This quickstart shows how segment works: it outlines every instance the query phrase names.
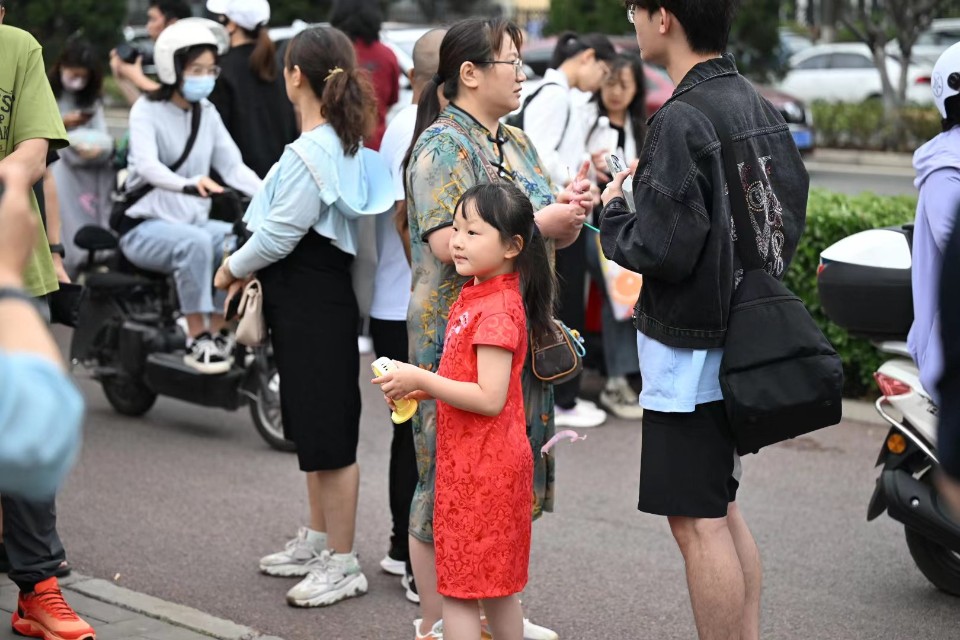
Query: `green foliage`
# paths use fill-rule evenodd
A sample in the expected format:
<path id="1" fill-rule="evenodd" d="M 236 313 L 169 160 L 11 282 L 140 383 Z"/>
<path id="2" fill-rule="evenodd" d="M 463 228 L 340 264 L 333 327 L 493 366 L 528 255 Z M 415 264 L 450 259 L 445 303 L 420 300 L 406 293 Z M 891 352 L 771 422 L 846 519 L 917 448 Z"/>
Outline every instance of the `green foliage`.
<path id="1" fill-rule="evenodd" d="M 626 12 L 622 0 L 551 0 L 547 32 L 554 34 L 569 30 L 581 33 L 597 32 L 612 35 L 633 34 L 633 29 L 627 19 Z"/>
<path id="2" fill-rule="evenodd" d="M 826 248 L 845 237 L 861 231 L 906 223 L 914 219 L 917 198 L 908 196 L 883 197 L 872 194 L 851 196 L 815 189 L 810 192 L 807 211 L 806 230 L 784 281 L 787 286 L 802 299 L 818 324 L 843 359 L 845 374 L 845 396 L 862 398 L 872 390 L 872 375 L 883 361 L 882 355 L 866 340 L 852 337 L 845 331 L 828 320 L 821 309 L 817 287 L 817 273 L 820 253 Z"/>
<path id="3" fill-rule="evenodd" d="M 859 104 L 815 102 L 811 105 L 818 146 L 870 150 L 912 151 L 941 132 L 939 114 L 933 106 L 910 105 L 898 110 L 904 126 L 905 134 L 898 148 L 890 148 L 889 137 L 890 120 L 885 117 L 882 101 L 878 99 L 871 99 Z"/>
<path id="4" fill-rule="evenodd" d="M 301 20 L 311 23 L 327 21 L 333 3 L 332 0 L 274 0 L 271 4 L 271 25 L 281 26 L 290 24 L 295 20 Z"/>
<path id="5" fill-rule="evenodd" d="M 84 38 L 99 47 L 105 62 L 108 51 L 123 39 L 119 29 L 124 23 L 127 10 L 127 0 L 20 0 L 6 3 L 7 9 L 5 23 L 29 31 L 43 46 L 45 62 L 49 65 L 56 59 L 70 35 L 80 32 Z"/>
<path id="6" fill-rule="evenodd" d="M 731 29 L 729 50 L 736 56 L 738 67 L 742 73 L 760 81 L 767 81 L 782 74 L 786 61 L 785 57 L 780 51 L 780 43 L 778 29 L 780 25 L 779 18 L 780 0 L 742 0 L 735 22 Z"/>

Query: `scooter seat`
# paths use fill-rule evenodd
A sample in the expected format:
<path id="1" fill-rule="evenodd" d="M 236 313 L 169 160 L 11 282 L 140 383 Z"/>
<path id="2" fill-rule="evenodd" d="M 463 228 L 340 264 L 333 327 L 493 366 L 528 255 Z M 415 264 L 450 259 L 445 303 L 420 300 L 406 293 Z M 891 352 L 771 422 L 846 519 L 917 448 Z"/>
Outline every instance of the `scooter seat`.
<path id="1" fill-rule="evenodd" d="M 106 272 L 104 273 L 94 273 L 87 276 L 85 282 L 86 287 L 94 291 L 101 292 L 112 292 L 121 291 L 148 284 L 152 284 L 153 278 L 145 278 L 139 275 L 116 272 Z"/>
<path id="2" fill-rule="evenodd" d="M 83 227 L 75 234 L 74 243 L 78 248 L 88 251 L 99 251 L 116 249 L 119 245 L 118 238 L 110 231 L 101 227 L 93 225 L 88 225 Z"/>

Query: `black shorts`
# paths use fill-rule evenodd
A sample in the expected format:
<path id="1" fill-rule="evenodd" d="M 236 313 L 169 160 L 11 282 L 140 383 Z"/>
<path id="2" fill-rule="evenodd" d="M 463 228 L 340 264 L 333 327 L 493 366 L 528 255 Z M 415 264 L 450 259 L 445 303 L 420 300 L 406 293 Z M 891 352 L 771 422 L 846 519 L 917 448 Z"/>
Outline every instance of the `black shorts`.
<path id="1" fill-rule="evenodd" d="M 739 483 L 740 469 L 723 402 L 715 402 L 696 406 L 694 413 L 667 413 L 645 410 L 642 425 L 641 471 L 638 510 L 657 515 L 702 518 L 718 518 L 727 516 L 728 504 L 735 500 Z"/>

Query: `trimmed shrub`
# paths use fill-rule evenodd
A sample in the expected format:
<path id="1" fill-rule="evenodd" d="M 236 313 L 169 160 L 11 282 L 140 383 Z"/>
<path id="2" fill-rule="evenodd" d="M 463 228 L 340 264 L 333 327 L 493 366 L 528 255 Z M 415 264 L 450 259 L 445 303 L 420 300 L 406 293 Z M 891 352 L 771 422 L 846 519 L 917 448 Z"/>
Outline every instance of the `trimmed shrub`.
<path id="1" fill-rule="evenodd" d="M 860 231 L 902 224 L 914 220 L 917 198 L 910 196 L 887 197 L 868 194 L 849 196 L 813 188 L 809 197 L 805 233 L 784 281 L 787 286 L 803 300 L 817 323 L 843 359 L 845 374 L 845 394 L 849 397 L 863 397 L 873 390 L 872 375 L 885 358 L 866 340 L 855 338 L 828 320 L 821 309 L 817 287 L 817 275 L 820 253 L 835 242 Z"/>
<path id="2" fill-rule="evenodd" d="M 844 103 L 816 101 L 809 105 L 812 111 L 818 146 L 822 147 L 870 150 L 884 150 L 889 126 L 884 118 L 882 100 L 872 99 L 861 103 Z M 924 106 L 912 105 L 904 108 L 901 113 L 905 124 L 905 139 L 900 149 L 889 149 L 896 151 L 912 151 L 941 132 L 939 113 L 932 105 Z"/>

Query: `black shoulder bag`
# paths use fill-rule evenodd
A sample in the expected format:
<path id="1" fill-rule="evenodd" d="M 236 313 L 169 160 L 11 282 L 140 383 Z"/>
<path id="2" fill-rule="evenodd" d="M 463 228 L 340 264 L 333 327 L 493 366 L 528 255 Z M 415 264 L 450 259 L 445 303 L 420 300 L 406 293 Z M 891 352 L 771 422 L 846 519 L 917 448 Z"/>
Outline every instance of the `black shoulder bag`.
<path id="1" fill-rule="evenodd" d="M 836 424 L 841 420 L 843 376 L 841 359 L 815 323 L 801 300 L 764 269 L 764 262 L 758 251 L 734 152 L 731 133 L 721 111 L 706 97 L 693 90 L 677 97 L 701 111 L 713 124 L 719 136 L 734 225 L 737 231 L 736 250 L 743 267 L 743 278 L 733 295 L 720 370 L 720 385 L 738 453 L 756 453 L 760 448 Z"/>
<path id="2" fill-rule="evenodd" d="M 134 227 L 126 223 L 126 211 L 155 188 L 152 184 L 146 183 L 128 192 L 122 189 L 113 195 L 113 203 L 109 220 L 109 224 L 112 229 L 121 235 Z M 197 137 L 200 124 L 202 107 L 200 103 L 195 103 L 192 110 L 191 129 L 186 145 L 180 157 L 168 168 L 175 173 L 183 164 L 191 152 Z"/>

